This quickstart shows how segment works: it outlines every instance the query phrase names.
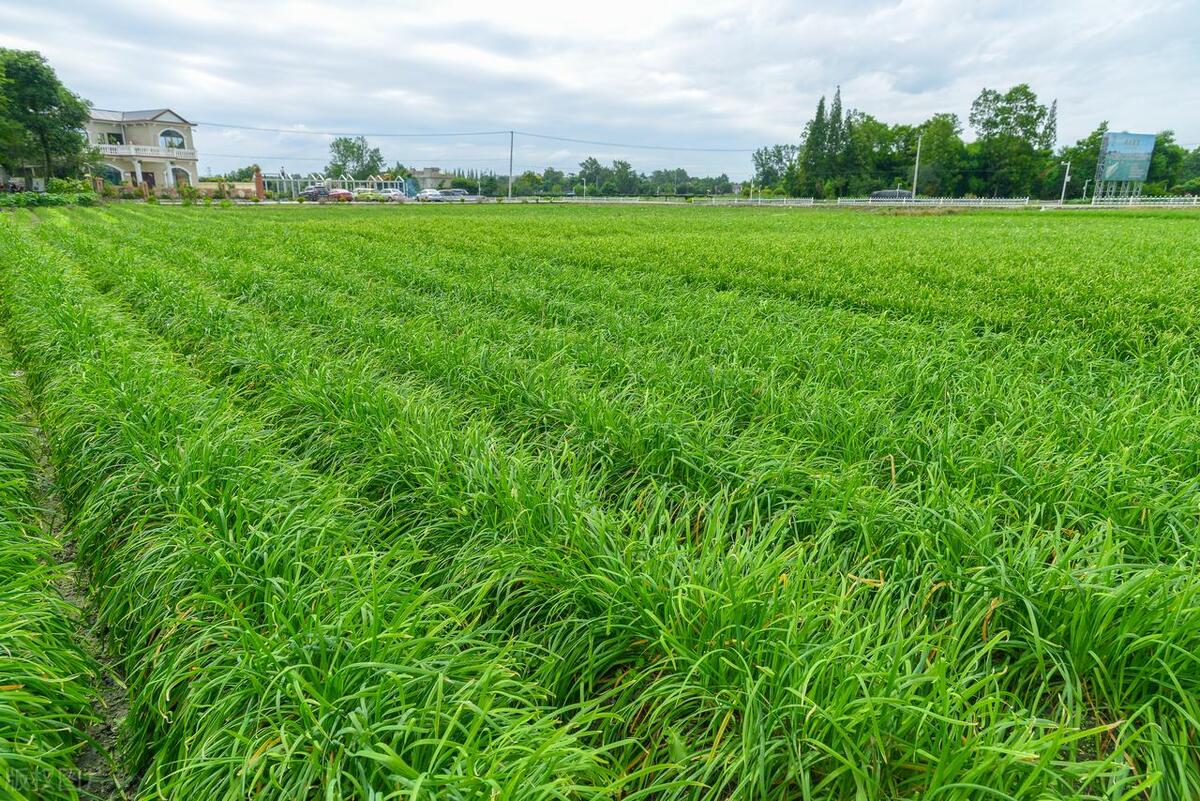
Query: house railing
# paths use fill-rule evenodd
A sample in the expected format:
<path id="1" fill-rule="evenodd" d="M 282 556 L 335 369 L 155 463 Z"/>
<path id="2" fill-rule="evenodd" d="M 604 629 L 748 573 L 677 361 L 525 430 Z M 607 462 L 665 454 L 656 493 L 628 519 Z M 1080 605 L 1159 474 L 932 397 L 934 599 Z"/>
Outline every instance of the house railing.
<path id="1" fill-rule="evenodd" d="M 162 147 L 158 146 L 101 144 L 96 146 L 101 155 L 136 158 L 140 157 L 162 159 L 197 160 L 197 153 L 196 149 Z"/>

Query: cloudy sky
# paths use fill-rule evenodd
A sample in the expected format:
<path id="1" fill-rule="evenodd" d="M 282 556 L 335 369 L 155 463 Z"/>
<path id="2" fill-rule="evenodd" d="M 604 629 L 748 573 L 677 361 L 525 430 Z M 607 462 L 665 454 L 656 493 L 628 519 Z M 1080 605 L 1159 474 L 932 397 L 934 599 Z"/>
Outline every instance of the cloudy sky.
<path id="1" fill-rule="evenodd" d="M 507 171 L 508 135 L 403 137 L 382 134 L 462 133 L 511 129 L 614 144 L 588 144 L 517 136 L 515 168 L 572 167 L 585 156 L 628 159 L 641 170 L 680 165 L 695 173 L 726 172 L 736 180 L 752 172 L 747 149 L 796 139 L 819 97 L 840 84 L 845 104 L 889 121 L 915 123 L 939 111 L 966 115 L 978 90 L 1029 82 L 1044 101 L 1059 100 L 1059 141 L 1073 142 L 1107 118 L 1114 128 L 1147 132 L 1172 127 L 1183 144 L 1200 144 L 1200 4 L 1192 0 L 1042 0 L 846 0 L 842 2 L 731 2 L 606 0 L 602 2 L 348 2 L 151 0 L 88 2 L 0 0 L 0 46 L 41 50 L 66 84 L 100 108 L 137 109 L 168 106 L 196 123 L 202 170 L 222 171 L 254 161 L 268 169 L 313 170 L 324 166 L 329 136 L 303 132 L 369 132 L 388 158 L 409 164 Z M 223 127 L 219 124 L 285 129 L 286 133 Z M 637 149 L 625 144 L 696 150 Z"/>

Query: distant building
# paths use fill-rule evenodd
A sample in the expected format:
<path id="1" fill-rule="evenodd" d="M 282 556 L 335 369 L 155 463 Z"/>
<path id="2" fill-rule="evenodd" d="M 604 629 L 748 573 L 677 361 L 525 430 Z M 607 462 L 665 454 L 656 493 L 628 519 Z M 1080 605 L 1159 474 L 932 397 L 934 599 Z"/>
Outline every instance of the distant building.
<path id="1" fill-rule="evenodd" d="M 440 168 L 434 167 L 426 167 L 420 170 L 416 170 L 412 171 L 411 176 L 417 183 L 421 190 L 428 189 L 435 189 L 448 187 L 451 176 L 442 172 Z"/>
<path id="2" fill-rule="evenodd" d="M 163 108 L 128 112 L 94 109 L 85 127 L 89 143 L 101 153 L 100 173 L 108 182 L 144 184 L 152 188 L 168 188 L 183 185 L 195 186 L 198 180 L 197 155 L 193 140 L 193 124 L 171 110 Z"/>

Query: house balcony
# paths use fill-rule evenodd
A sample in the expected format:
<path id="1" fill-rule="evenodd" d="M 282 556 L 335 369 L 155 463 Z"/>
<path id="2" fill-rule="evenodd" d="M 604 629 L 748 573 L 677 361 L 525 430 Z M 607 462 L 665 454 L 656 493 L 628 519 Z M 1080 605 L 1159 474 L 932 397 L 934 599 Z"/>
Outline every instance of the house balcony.
<path id="1" fill-rule="evenodd" d="M 195 149 L 181 148 L 171 148 L 156 146 L 99 144 L 95 146 L 102 155 L 119 157 L 136 158 L 149 158 L 169 160 L 197 160 L 197 153 Z"/>

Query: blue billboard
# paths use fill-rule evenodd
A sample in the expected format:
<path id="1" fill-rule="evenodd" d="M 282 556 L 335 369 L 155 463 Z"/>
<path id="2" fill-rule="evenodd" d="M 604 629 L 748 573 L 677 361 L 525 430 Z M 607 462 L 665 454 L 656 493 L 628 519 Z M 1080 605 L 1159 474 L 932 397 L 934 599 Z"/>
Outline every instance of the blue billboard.
<path id="1" fill-rule="evenodd" d="M 1106 132 L 1102 138 L 1096 181 L 1131 182 L 1142 182 L 1146 180 L 1156 139 L 1155 134 L 1141 134 L 1125 132 Z"/>

